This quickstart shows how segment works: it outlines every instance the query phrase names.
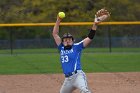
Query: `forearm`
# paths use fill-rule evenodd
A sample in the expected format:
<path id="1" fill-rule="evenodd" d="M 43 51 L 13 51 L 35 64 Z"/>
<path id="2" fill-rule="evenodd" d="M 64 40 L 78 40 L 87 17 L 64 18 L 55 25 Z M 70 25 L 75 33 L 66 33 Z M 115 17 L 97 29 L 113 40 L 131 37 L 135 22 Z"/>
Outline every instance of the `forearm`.
<path id="1" fill-rule="evenodd" d="M 97 24 L 94 23 L 91 29 L 90 30 L 90 31 L 87 37 L 92 40 L 94 38 L 97 28 Z"/>
<path id="2" fill-rule="evenodd" d="M 94 23 L 91 29 L 96 31 L 97 29 L 97 25 L 98 24 Z"/>
<path id="3" fill-rule="evenodd" d="M 57 45 L 60 45 L 61 41 L 61 39 L 59 35 L 59 27 L 61 20 L 62 19 L 57 18 L 57 20 L 54 26 L 52 34 Z"/>
<path id="4" fill-rule="evenodd" d="M 53 29 L 53 33 L 51 34 L 55 35 L 58 35 L 59 33 L 59 27 L 61 20 L 59 19 L 57 19 L 55 25 Z"/>
<path id="5" fill-rule="evenodd" d="M 87 38 L 85 38 L 83 44 L 85 48 L 88 44 L 89 46 L 90 41 L 91 42 L 95 35 L 97 28 L 97 23 L 96 25 L 95 22 L 90 30 L 88 36 L 87 34 Z"/>

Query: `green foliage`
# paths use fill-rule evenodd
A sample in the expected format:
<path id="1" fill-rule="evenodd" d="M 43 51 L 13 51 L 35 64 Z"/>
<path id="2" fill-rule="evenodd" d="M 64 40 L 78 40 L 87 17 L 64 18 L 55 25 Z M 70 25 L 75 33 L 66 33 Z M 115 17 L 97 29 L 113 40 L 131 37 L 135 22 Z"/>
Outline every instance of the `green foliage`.
<path id="1" fill-rule="evenodd" d="M 10 23 L 21 22 L 19 23 L 26 22 L 54 22 L 59 11 L 63 11 L 66 13 L 66 17 L 65 21 L 92 21 L 94 17 L 95 11 L 104 7 L 105 7 L 108 9 L 109 9 L 113 16 L 112 17 L 112 21 L 121 20 L 127 21 L 131 20 L 132 21 L 137 20 L 139 19 L 140 5 L 136 0 L 113 0 L 112 1 L 104 0 L 97 1 L 93 0 L 80 0 L 80 3 L 79 0 L 58 0 L 60 1 L 52 0 L 1 0 L 0 5 L 0 12 L 1 10 L 0 17 L 0 22 L 5 23 Z"/>
<path id="2" fill-rule="evenodd" d="M 139 0 L 79 0 L 81 1 L 77 0 L 0 0 L 0 23 L 38 23 L 51 22 L 55 22 L 57 15 L 57 13 L 60 11 L 64 11 L 66 14 L 66 18 L 62 21 L 67 22 L 71 22 L 75 21 L 76 22 L 80 22 L 93 21 L 94 19 L 94 15 L 96 11 L 104 7 L 105 7 L 111 12 L 111 16 L 110 21 L 135 21 L 140 20 L 140 5 Z M 31 38 L 37 34 L 39 37 L 44 37 L 45 34 L 42 36 L 43 32 L 39 33 L 37 32 L 41 30 L 40 28 L 32 28 L 28 30 L 32 30 L 27 36 L 26 33 L 22 34 L 23 37 Z M 8 35 L 4 37 L 4 36 L 8 32 L 0 32 L 0 38 L 4 39 L 5 37 L 9 36 Z M 18 28 L 19 32 L 25 30 L 29 29 L 27 28 Z M 86 32 L 82 32 L 84 33 L 80 33 L 80 36 L 83 37 Z M 82 30 L 82 26 L 80 29 L 76 29 L 81 31 Z M 68 29 L 68 31 L 71 31 L 71 29 Z M 51 36 L 45 36 L 48 38 Z M 4 29 L 2 29 L 2 31 L 6 30 Z"/>

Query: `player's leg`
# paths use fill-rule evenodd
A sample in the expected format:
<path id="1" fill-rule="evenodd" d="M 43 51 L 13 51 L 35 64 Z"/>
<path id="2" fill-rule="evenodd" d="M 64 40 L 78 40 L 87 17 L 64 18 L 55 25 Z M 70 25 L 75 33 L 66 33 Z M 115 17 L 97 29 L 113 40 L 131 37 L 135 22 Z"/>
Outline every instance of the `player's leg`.
<path id="1" fill-rule="evenodd" d="M 60 93 L 72 93 L 72 92 L 75 88 L 72 83 L 72 79 L 70 78 L 65 78 L 64 82 L 60 90 Z"/>
<path id="2" fill-rule="evenodd" d="M 75 85 L 74 83 L 75 87 L 78 87 L 76 88 L 80 89 L 80 93 L 91 93 L 91 92 L 88 87 L 87 83 L 87 79 L 85 73 L 82 71 L 77 74 L 77 78 L 75 80 Z"/>

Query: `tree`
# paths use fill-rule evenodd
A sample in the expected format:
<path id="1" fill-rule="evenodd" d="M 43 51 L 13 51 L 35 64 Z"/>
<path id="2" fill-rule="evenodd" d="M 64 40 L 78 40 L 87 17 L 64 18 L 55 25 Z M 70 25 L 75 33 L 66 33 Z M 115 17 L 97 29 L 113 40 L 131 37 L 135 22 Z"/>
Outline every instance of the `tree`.
<path id="1" fill-rule="evenodd" d="M 93 21 L 94 15 L 96 11 L 104 7 L 106 7 L 111 13 L 111 17 L 109 21 L 135 21 L 140 20 L 140 5 L 139 0 L 79 0 L 54 0 L 0 0 L 0 22 L 3 23 L 36 23 L 41 22 L 39 23 L 50 22 L 55 22 L 57 13 L 60 11 L 64 11 L 66 14 L 66 18 L 62 21 L 67 22 L 78 22 Z M 87 33 L 83 27 L 78 28 L 74 29 L 73 28 L 65 29 L 69 31 L 72 30 L 74 30 L 72 33 L 75 33 L 75 30 L 77 31 L 78 29 L 78 35 L 82 36 L 86 33 Z M 28 37 L 32 37 L 32 35 L 41 35 L 41 33 L 39 33 L 35 30 L 39 30 L 40 32 L 40 28 L 30 28 L 34 31 L 31 31 Z M 26 26 L 25 28 L 18 28 L 19 31 L 21 31 L 25 30 Z M 4 37 L 2 35 L 5 33 L 0 32 L 0 37 Z M 132 30 L 132 27 L 130 30 L 127 26 L 128 32 Z M 24 34 L 22 35 L 25 37 L 28 35 Z M 112 32 L 115 34 L 118 34 L 114 32 Z M 3 29 L 0 30 L 4 30 L 4 27 Z M 82 31 L 82 33 L 79 32 Z M 115 30 L 117 29 L 112 29 Z"/>

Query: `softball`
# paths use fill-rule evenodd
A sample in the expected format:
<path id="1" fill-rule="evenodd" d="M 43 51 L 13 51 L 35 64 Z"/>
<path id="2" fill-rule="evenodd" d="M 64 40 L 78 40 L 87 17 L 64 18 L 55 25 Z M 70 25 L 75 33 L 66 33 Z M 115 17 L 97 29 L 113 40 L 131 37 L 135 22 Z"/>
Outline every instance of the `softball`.
<path id="1" fill-rule="evenodd" d="M 65 13 L 63 12 L 59 12 L 58 14 L 59 18 L 64 18 L 65 17 Z"/>

